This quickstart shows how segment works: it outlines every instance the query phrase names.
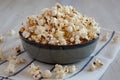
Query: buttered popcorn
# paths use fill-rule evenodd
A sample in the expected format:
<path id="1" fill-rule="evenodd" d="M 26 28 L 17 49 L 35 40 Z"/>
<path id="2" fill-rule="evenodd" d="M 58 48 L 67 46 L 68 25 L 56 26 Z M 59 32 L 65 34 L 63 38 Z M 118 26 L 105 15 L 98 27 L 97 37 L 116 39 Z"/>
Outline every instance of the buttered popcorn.
<path id="1" fill-rule="evenodd" d="M 69 45 L 80 44 L 86 41 L 92 40 L 98 37 L 98 35 L 100 32 L 100 28 L 93 18 L 86 16 L 83 15 L 78 12 L 71 6 L 61 6 L 60 4 L 56 4 L 55 7 L 54 7 L 50 9 L 46 9 L 42 11 L 43 12 L 36 16 L 31 16 L 27 18 L 27 21 L 22 23 L 22 27 L 21 27 L 20 31 L 24 37 L 32 41 L 34 41 L 41 44 L 61 45 Z M 49 35 L 51 36 L 48 36 Z"/>

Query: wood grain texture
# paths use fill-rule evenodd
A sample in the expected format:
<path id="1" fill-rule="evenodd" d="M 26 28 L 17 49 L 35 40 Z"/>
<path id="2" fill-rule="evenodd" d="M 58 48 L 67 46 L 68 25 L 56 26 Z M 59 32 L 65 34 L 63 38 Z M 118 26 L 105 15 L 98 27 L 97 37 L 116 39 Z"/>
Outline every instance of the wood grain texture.
<path id="1" fill-rule="evenodd" d="M 44 8 L 51 7 L 58 1 L 56 0 L 0 0 L 0 34 L 1 34 L 5 35 L 8 30 L 10 29 L 14 29 L 18 31 L 20 26 L 21 22 L 25 20 L 27 16 L 35 14 L 39 14 L 41 9 Z M 103 27 L 117 31 L 120 31 L 120 0 L 79 0 L 79 3 L 74 2 L 77 0 L 73 0 L 73 3 L 70 3 L 70 5 L 79 5 L 79 7 L 76 7 L 76 9 L 86 15 L 95 17 L 96 21 L 99 22 L 100 26 Z M 105 73 L 101 79 L 102 80 L 120 80 L 120 75 L 119 77 L 120 71 L 120 55 L 119 53 L 117 57 Z"/>

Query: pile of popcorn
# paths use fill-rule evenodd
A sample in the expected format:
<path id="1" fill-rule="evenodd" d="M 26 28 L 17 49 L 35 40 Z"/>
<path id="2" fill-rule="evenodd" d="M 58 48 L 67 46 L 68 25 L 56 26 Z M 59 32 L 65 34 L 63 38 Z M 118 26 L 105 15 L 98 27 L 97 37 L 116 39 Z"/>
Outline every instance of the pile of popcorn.
<path id="1" fill-rule="evenodd" d="M 54 7 L 50 9 L 46 9 L 42 11 L 39 15 L 35 16 L 36 15 L 30 16 L 28 17 L 26 21 L 22 23 L 22 28 L 21 26 L 20 32 L 23 34 L 21 35 L 31 41 L 34 41 L 41 44 L 59 45 L 69 45 L 80 44 L 94 39 L 98 37 L 98 35 L 100 32 L 100 27 L 97 26 L 99 25 L 95 22 L 94 18 L 89 17 L 81 14 L 75 10 L 72 6 L 61 6 L 60 4 L 56 4 L 55 7 Z"/>

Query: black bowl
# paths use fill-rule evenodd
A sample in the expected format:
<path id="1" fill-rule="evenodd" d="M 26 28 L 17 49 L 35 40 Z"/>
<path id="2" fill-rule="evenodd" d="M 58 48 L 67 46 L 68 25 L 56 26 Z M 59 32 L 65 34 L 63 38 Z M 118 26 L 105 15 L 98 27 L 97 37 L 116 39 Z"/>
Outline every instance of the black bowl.
<path id="1" fill-rule="evenodd" d="M 36 59 L 42 62 L 54 64 L 67 64 L 77 62 L 82 60 L 83 59 L 84 59 L 90 55 L 94 50 L 96 46 L 97 42 L 99 38 L 99 37 L 95 39 L 82 44 L 70 45 L 56 45 L 40 44 L 33 41 L 31 41 L 27 39 L 22 36 L 21 32 L 19 32 L 20 37 L 24 48 L 32 58 Z"/>

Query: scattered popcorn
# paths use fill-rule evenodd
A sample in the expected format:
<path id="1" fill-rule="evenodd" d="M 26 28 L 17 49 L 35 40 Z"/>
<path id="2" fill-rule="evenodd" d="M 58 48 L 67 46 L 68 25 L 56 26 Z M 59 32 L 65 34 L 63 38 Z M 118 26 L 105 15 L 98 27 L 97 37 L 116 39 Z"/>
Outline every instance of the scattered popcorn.
<path id="1" fill-rule="evenodd" d="M 64 66 L 64 67 L 61 65 L 56 64 L 54 70 L 56 74 L 56 78 L 58 79 L 62 79 L 65 75 L 65 74 L 70 73 L 74 73 L 76 70 L 76 66 L 75 65 L 69 66 Z"/>
<path id="2" fill-rule="evenodd" d="M 61 71 L 56 72 L 56 74 L 55 78 L 58 79 L 62 79 L 65 75 L 65 74 L 64 70 L 59 70 Z"/>
<path id="3" fill-rule="evenodd" d="M 107 33 L 102 37 L 101 41 L 105 41 L 108 40 L 109 33 Z"/>
<path id="4" fill-rule="evenodd" d="M 52 72 L 51 74 L 50 70 L 44 70 L 46 71 L 42 72 L 42 77 L 45 78 L 50 78 L 52 76 Z"/>
<path id="5" fill-rule="evenodd" d="M 113 42 L 118 42 L 120 40 L 119 36 L 115 36 L 113 39 Z"/>
<path id="6" fill-rule="evenodd" d="M 8 34 L 11 36 L 15 35 L 17 33 L 15 31 L 11 29 L 12 30 L 9 30 Z"/>
<path id="7" fill-rule="evenodd" d="M 5 69 L 5 74 L 9 75 L 15 73 L 15 66 L 17 65 L 13 64 L 11 64 L 15 62 L 13 61 L 14 62 L 10 61 L 8 66 L 6 70 Z"/>
<path id="8" fill-rule="evenodd" d="M 28 69 L 28 71 L 32 76 L 35 80 L 39 79 L 42 75 L 41 71 L 40 70 L 40 66 L 36 66 L 32 63 Z"/>
<path id="9" fill-rule="evenodd" d="M 69 67 L 68 66 L 64 66 L 64 71 L 65 73 L 69 73 Z"/>
<path id="10" fill-rule="evenodd" d="M 6 68 L 5 73 L 9 75 L 9 74 L 13 74 L 15 72 L 16 60 L 16 56 L 11 56 L 11 54 L 8 58 L 8 62 L 9 62 L 7 69 Z"/>
<path id="11" fill-rule="evenodd" d="M 17 53 L 20 53 L 21 51 L 20 46 L 18 46 L 12 49 Z"/>
<path id="12" fill-rule="evenodd" d="M 94 71 L 96 68 L 96 66 L 92 63 L 89 68 L 89 71 Z"/>
<path id="13" fill-rule="evenodd" d="M 63 6 L 59 4 L 57 4 L 51 9 L 44 9 L 39 15 L 35 16 L 29 16 L 26 21 L 22 23 L 22 27 L 21 27 L 20 31 L 24 37 L 28 39 L 36 42 L 37 43 L 43 44 L 58 45 L 70 45 L 81 44 L 81 43 L 89 41 L 95 39 L 99 36 L 100 32 L 100 27 L 98 27 L 98 23 L 95 22 L 94 18 L 93 18 L 86 16 L 83 15 L 78 12 L 71 6 Z M 76 39 L 76 35 L 73 34 L 77 34 L 77 36 L 80 37 Z M 52 35 L 52 37 L 48 37 L 48 35 Z"/>
<path id="14" fill-rule="evenodd" d="M 3 42 L 4 40 L 4 38 L 1 34 L 0 36 L 0 42 Z"/>
<path id="15" fill-rule="evenodd" d="M 74 65 L 70 66 L 64 66 L 64 72 L 67 73 L 74 73 L 76 70 L 76 66 Z"/>
<path id="16" fill-rule="evenodd" d="M 97 69 L 97 68 L 101 68 L 103 65 L 103 63 L 99 60 L 97 59 L 90 65 L 89 70 L 89 71 L 93 71 Z"/>
<path id="17" fill-rule="evenodd" d="M 63 70 L 63 66 L 61 65 L 56 64 L 54 70 L 52 71 L 58 72 L 62 70 Z"/>
<path id="18" fill-rule="evenodd" d="M 2 50 L 0 48 L 0 61 L 1 61 L 5 60 L 5 56 L 3 54 Z"/>
<path id="19" fill-rule="evenodd" d="M 15 69 L 17 64 L 21 64 L 25 63 L 25 59 L 21 58 L 17 58 L 16 56 L 10 55 L 8 57 L 8 66 L 6 70 L 5 69 L 5 73 L 9 75 L 15 73 Z"/>
<path id="20" fill-rule="evenodd" d="M 93 63 L 94 65 L 98 67 L 98 68 L 103 66 L 103 64 L 100 60 L 96 59 Z"/>
<path id="21" fill-rule="evenodd" d="M 76 70 L 76 66 L 74 65 L 70 66 L 69 67 L 69 73 L 74 73 Z"/>

